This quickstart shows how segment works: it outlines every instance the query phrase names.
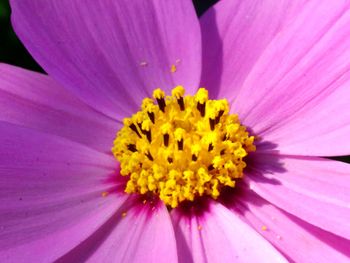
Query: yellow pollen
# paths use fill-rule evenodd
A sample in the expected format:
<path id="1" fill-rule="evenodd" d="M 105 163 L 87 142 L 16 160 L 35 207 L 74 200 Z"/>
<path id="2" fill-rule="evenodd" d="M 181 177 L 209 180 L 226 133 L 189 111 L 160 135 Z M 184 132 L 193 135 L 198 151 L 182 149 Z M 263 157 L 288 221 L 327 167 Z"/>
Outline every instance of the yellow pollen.
<path id="1" fill-rule="evenodd" d="M 105 191 L 101 193 L 101 196 L 104 197 L 108 196 L 109 192 Z"/>
<path id="2" fill-rule="evenodd" d="M 195 101 L 196 101 L 202 104 L 206 102 L 208 99 L 208 91 L 204 88 L 200 88 L 197 93 L 195 97 Z M 216 103 L 218 102 L 216 101 L 215 101 Z"/>
<path id="3" fill-rule="evenodd" d="M 125 216 L 126 218 L 127 213 L 128 212 L 123 212 L 121 216 L 124 218 Z"/>
<path id="4" fill-rule="evenodd" d="M 177 99 L 179 99 L 184 96 L 185 92 L 185 90 L 182 86 L 179 86 L 175 87 L 172 91 L 172 96 L 176 98 Z"/>
<path id="5" fill-rule="evenodd" d="M 267 230 L 267 226 L 264 225 L 261 227 L 262 231 L 266 231 Z"/>
<path id="6" fill-rule="evenodd" d="M 154 90 L 153 92 L 153 96 L 155 99 L 159 99 L 164 98 L 165 94 L 163 90 L 162 92 L 162 90 L 158 88 L 159 89 Z"/>
<path id="7" fill-rule="evenodd" d="M 112 151 L 115 157 L 120 163 L 121 175 L 129 178 L 125 189 L 126 193 L 152 194 L 158 196 L 167 205 L 174 208 L 184 201 L 193 201 L 200 196 L 209 196 L 217 200 L 223 187 L 235 187 L 236 181 L 243 177 L 243 169 L 247 166 L 243 159 L 250 152 L 255 151 L 254 139 L 240 123 L 237 115 L 229 113 L 229 103 L 225 100 L 208 100 L 208 90 L 201 87 L 194 96 L 184 96 L 186 90 L 181 86 L 177 86 L 172 91 L 172 96 L 168 96 L 160 89 L 156 89 L 153 93 L 153 97 L 157 102 L 149 98 L 144 99 L 140 111 L 128 118 L 124 119 L 124 126 L 117 134 Z"/>
<path id="8" fill-rule="evenodd" d="M 171 73 L 175 73 L 177 70 L 177 69 L 176 65 L 172 64 L 174 65 L 171 65 L 170 71 Z"/>

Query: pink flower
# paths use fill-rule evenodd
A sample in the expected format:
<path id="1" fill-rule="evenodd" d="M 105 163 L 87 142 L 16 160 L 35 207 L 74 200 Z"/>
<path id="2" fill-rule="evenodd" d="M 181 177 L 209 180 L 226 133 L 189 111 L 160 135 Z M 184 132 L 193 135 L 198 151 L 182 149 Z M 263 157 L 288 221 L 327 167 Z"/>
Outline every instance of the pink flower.
<path id="1" fill-rule="evenodd" d="M 12 19 L 17 33 L 29 51 L 50 76 L 0 64 L 0 262 L 185 262 L 348 262 L 350 254 L 350 166 L 321 157 L 350 154 L 350 47 L 350 10 L 348 2 L 336 1 L 221 1 L 198 20 L 190 1 L 62 0 L 12 0 Z M 153 88 L 160 87 L 168 93 L 177 85 L 184 85 L 188 94 L 194 94 L 198 87 L 207 87 L 212 98 L 227 98 L 233 110 L 256 137 L 256 152 L 249 154 L 243 180 L 217 200 L 206 199 L 170 210 L 154 196 L 144 201 L 138 194 L 124 194 L 125 178 L 120 176 L 117 162 L 110 152 L 116 132 L 122 127 L 122 120 L 137 111 L 143 98 L 151 96 Z"/>

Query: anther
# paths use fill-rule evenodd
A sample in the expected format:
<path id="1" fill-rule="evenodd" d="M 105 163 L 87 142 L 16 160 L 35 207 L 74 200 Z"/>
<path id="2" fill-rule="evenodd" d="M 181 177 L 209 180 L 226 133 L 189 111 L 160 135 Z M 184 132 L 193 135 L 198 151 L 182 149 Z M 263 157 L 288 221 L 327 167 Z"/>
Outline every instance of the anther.
<path id="1" fill-rule="evenodd" d="M 155 121 L 155 112 L 154 114 L 155 108 L 156 106 L 154 105 L 153 100 L 149 98 L 145 98 L 142 103 L 142 104 L 141 108 L 146 112 L 149 118 L 152 122 L 154 125 Z"/>
<path id="2" fill-rule="evenodd" d="M 153 96 L 157 101 L 159 108 L 162 112 L 165 112 L 165 105 L 166 107 L 164 96 L 165 98 L 165 92 L 160 89 L 156 89 L 155 91 L 154 89 Z"/>
<path id="3" fill-rule="evenodd" d="M 193 144 L 195 145 L 191 146 L 192 160 L 193 161 L 197 161 L 199 153 L 201 150 L 201 146 L 198 144 Z"/>
<path id="4" fill-rule="evenodd" d="M 164 146 L 167 147 L 168 147 L 169 143 L 169 134 L 164 134 L 163 136 Z"/>
<path id="5" fill-rule="evenodd" d="M 167 147 L 169 144 L 169 140 L 170 136 L 169 135 L 171 131 L 172 126 L 170 125 L 172 124 L 166 123 L 165 124 L 161 126 L 161 132 L 163 135 L 163 141 L 165 146 Z"/>
<path id="6" fill-rule="evenodd" d="M 181 128 L 177 128 L 174 133 L 175 140 L 176 140 L 178 144 L 178 148 L 179 150 L 183 150 L 184 142 L 183 137 L 184 139 L 185 131 L 185 130 Z"/>
<path id="7" fill-rule="evenodd" d="M 210 125 L 210 129 L 213 131 L 215 128 L 216 120 L 215 119 L 211 119 L 210 117 L 209 121 Z"/>
<path id="8" fill-rule="evenodd" d="M 201 115 L 201 117 L 204 117 L 205 115 L 205 103 L 202 104 L 198 102 L 197 104 L 197 108 Z"/>
<path id="9" fill-rule="evenodd" d="M 177 100 L 178 105 L 179 104 L 181 112 L 182 111 L 184 111 L 185 107 L 183 98 L 185 91 L 183 87 L 182 86 L 178 86 L 172 90 L 172 94 Z"/>
<path id="10" fill-rule="evenodd" d="M 154 112 L 147 112 L 148 115 L 153 124 L 155 123 L 155 116 Z"/>
<path id="11" fill-rule="evenodd" d="M 152 130 L 147 131 L 143 130 L 143 132 L 146 136 L 146 137 L 149 142 L 150 144 L 152 140 L 151 131 Z"/>
<path id="12" fill-rule="evenodd" d="M 128 144 L 127 146 L 128 150 L 130 150 L 132 152 L 136 152 L 137 150 L 135 144 Z"/>
<path id="13" fill-rule="evenodd" d="M 195 100 L 197 101 L 197 108 L 201 115 L 201 117 L 203 117 L 205 116 L 205 112 L 206 102 L 208 99 L 208 91 L 206 89 L 202 88 L 200 88 L 197 92 L 195 96 Z"/>
<path id="14" fill-rule="evenodd" d="M 178 140 L 178 148 L 179 150 L 183 150 L 183 140 L 182 138 L 179 142 Z"/>
<path id="15" fill-rule="evenodd" d="M 159 107 L 162 112 L 165 112 L 165 104 L 166 106 L 164 98 L 159 98 L 161 99 L 157 99 L 157 102 Z"/>
<path id="16" fill-rule="evenodd" d="M 147 120 L 143 121 L 141 126 L 142 132 L 142 133 L 146 135 L 148 141 L 150 142 L 152 141 L 151 132 L 151 124 L 150 120 Z"/>
<path id="17" fill-rule="evenodd" d="M 224 110 L 220 110 L 218 114 L 215 119 L 215 124 L 218 124 L 220 121 L 220 119 L 224 113 Z"/>
<path id="18" fill-rule="evenodd" d="M 128 127 L 135 132 L 138 136 L 139 138 L 143 138 L 142 137 L 137 128 L 135 124 L 132 124 Z"/>
<path id="19" fill-rule="evenodd" d="M 180 107 L 180 110 L 183 111 L 185 110 L 185 107 L 183 97 L 179 97 L 181 98 L 177 99 L 177 101 Z"/>
<path id="20" fill-rule="evenodd" d="M 150 152 L 149 152 L 145 153 L 145 154 L 150 161 L 153 161 L 154 160 Z"/>

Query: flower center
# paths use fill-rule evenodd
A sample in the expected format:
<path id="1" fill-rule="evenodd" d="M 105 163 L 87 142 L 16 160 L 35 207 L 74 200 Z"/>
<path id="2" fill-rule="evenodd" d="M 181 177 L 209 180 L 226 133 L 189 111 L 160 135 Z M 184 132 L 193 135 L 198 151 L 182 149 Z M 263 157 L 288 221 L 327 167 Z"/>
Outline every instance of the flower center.
<path id="1" fill-rule="evenodd" d="M 243 169 L 247 166 L 243 159 L 249 152 L 255 151 L 254 137 L 249 135 L 245 127 L 241 125 L 237 115 L 229 113 L 229 106 L 227 100 L 208 100 L 208 90 L 201 87 L 194 96 L 184 96 L 185 91 L 182 86 L 178 86 L 172 90 L 172 96 L 166 96 L 162 90 L 158 89 L 154 90 L 153 95 L 157 102 L 157 106 L 153 99 L 147 98 L 143 100 L 141 109 L 130 118 L 124 118 L 124 126 L 117 134 L 112 151 L 115 157 L 120 163 L 121 175 L 129 178 L 125 189 L 126 193 L 137 193 L 144 194 L 151 193 L 158 196 L 165 204 L 174 208 L 184 201 L 192 201 L 196 198 L 205 195 L 217 199 L 223 187 L 235 187 L 235 181 L 243 176 Z"/>

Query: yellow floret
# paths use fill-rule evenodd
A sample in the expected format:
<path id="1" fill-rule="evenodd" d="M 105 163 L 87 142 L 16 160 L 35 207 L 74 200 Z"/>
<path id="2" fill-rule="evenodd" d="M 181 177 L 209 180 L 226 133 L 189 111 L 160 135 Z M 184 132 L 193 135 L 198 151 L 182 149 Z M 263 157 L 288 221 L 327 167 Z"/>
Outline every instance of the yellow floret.
<path id="1" fill-rule="evenodd" d="M 153 93 L 153 98 L 157 99 L 157 102 L 150 98 L 143 99 L 140 111 L 135 113 L 132 117 L 124 119 L 124 126 L 117 134 L 112 151 L 116 159 L 120 162 L 120 174 L 129 178 L 125 188 L 126 193 L 152 194 L 158 196 L 168 206 L 174 208 L 184 201 L 192 201 L 201 196 L 207 195 L 217 200 L 223 187 L 235 187 L 236 180 L 243 177 L 243 169 L 247 166 L 243 160 L 250 152 L 255 151 L 254 136 L 250 136 L 245 127 L 241 125 L 237 115 L 229 113 L 229 106 L 227 100 L 208 100 L 208 90 L 200 88 L 194 96 L 184 96 L 186 90 L 181 86 L 176 86 L 172 92 L 172 96 L 165 97 L 165 92 L 157 88 Z M 163 110 L 159 110 L 156 103 L 162 104 Z"/>

